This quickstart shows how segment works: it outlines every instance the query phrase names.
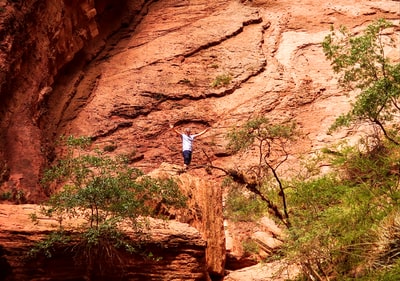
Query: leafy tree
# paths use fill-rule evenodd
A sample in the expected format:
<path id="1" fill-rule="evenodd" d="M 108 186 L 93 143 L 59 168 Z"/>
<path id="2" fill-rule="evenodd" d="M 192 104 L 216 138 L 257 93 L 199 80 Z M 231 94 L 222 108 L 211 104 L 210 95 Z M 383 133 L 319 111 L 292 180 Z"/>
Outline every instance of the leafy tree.
<path id="1" fill-rule="evenodd" d="M 399 176 L 399 146 L 384 140 L 381 147 L 367 152 L 361 147 L 346 147 L 342 144 L 340 150 L 329 154 L 331 161 L 332 173 L 326 174 L 306 180 L 293 180 L 292 184 L 293 188 L 287 189 L 287 196 L 291 209 L 292 226 L 289 231 L 292 238 L 285 243 L 285 253 L 296 262 L 300 261 L 304 274 L 304 280 L 390 280 L 378 278 L 378 276 L 396 276 L 393 280 L 398 280 L 400 248 L 399 229 L 399 205 L 400 201 Z M 329 159 L 321 159 L 325 164 Z"/>
<path id="2" fill-rule="evenodd" d="M 78 241 L 74 249 L 81 249 L 76 253 L 83 259 L 92 273 L 98 273 L 102 260 L 106 265 L 110 264 L 110 260 L 119 261 L 117 248 L 121 248 L 130 252 L 136 249 L 123 233 L 122 226 L 130 222 L 131 227 L 139 233 L 147 225 L 142 216 L 156 216 L 170 206 L 183 207 L 186 199 L 180 192 L 176 183 L 171 180 L 158 180 L 145 176 L 137 169 L 129 167 L 126 159 L 122 156 L 112 158 L 97 150 L 93 152 L 88 151 L 91 139 L 83 137 L 79 138 L 70 137 L 65 139 L 67 150 L 65 157 L 45 172 L 42 183 L 47 186 L 52 185 L 58 186 L 62 184 L 62 189 L 53 194 L 43 208 L 43 213 L 50 217 L 56 217 L 60 223 L 59 235 L 53 236 L 47 242 L 39 244 L 39 250 L 51 256 L 52 241 L 58 242 L 71 240 L 58 238 L 54 241 L 54 237 L 65 236 L 74 236 L 74 241 Z M 63 222 L 67 219 L 80 219 L 84 218 L 79 231 L 73 232 L 65 228 Z M 31 252 L 37 252 L 37 248 Z"/>
<path id="3" fill-rule="evenodd" d="M 234 153 L 243 152 L 252 148 L 256 149 L 258 158 L 257 163 L 249 168 L 245 171 L 230 171 L 229 174 L 234 181 L 245 184 L 246 188 L 260 197 L 267 205 L 272 214 L 282 221 L 288 228 L 290 225 L 289 217 L 287 209 L 286 198 L 283 184 L 276 170 L 287 160 L 289 155 L 286 149 L 287 145 L 293 138 L 295 134 L 295 123 L 283 124 L 275 124 L 263 117 L 257 117 L 245 123 L 245 124 L 238 129 L 232 130 L 228 135 L 229 141 L 228 148 Z M 267 181 L 269 180 L 271 173 L 277 184 L 277 191 L 273 193 L 273 184 Z M 276 197 L 280 198 L 280 203 L 275 202 Z"/>
<path id="4" fill-rule="evenodd" d="M 358 121 L 367 121 L 378 127 L 385 137 L 394 143 L 399 144 L 397 137 L 397 130 L 391 130 L 389 124 L 400 110 L 399 100 L 400 92 L 400 63 L 391 63 L 385 52 L 387 46 L 395 47 L 392 41 L 385 31 L 393 25 L 384 19 L 380 19 L 370 24 L 361 35 L 357 36 L 349 32 L 345 27 L 341 27 L 338 32 L 332 29 L 331 33 L 325 38 L 322 44 L 325 55 L 332 63 L 333 70 L 340 75 L 339 81 L 341 86 L 348 90 L 359 89 L 359 93 L 356 98 L 351 110 L 346 114 L 340 116 L 330 129 L 333 130 L 343 126 L 347 126 Z"/>

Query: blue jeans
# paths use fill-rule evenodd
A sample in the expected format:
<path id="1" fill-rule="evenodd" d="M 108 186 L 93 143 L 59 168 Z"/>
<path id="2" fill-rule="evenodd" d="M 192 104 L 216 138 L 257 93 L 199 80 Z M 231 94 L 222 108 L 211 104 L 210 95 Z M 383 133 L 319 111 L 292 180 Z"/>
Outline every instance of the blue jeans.
<path id="1" fill-rule="evenodd" d="M 186 150 L 182 152 L 184 160 L 184 164 L 187 165 L 189 165 L 191 163 L 192 155 L 192 151 Z"/>

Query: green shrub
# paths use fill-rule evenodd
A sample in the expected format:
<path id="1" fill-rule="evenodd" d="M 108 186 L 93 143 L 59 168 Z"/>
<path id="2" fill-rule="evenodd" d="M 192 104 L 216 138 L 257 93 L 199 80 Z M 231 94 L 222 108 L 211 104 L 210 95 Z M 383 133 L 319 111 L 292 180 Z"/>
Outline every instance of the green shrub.
<path id="1" fill-rule="evenodd" d="M 262 115 L 249 120 L 241 126 L 230 131 L 227 135 L 228 142 L 227 149 L 233 153 L 243 153 L 253 148 L 257 153 L 257 163 L 242 170 L 230 171 L 229 174 L 234 181 L 244 186 L 266 204 L 271 214 L 282 222 L 289 228 L 290 222 L 284 184 L 277 171 L 282 164 L 288 159 L 289 155 L 287 148 L 292 140 L 294 140 L 297 134 L 295 122 L 293 120 L 276 123 L 270 121 Z"/>
<path id="2" fill-rule="evenodd" d="M 1 200 L 8 200 L 12 199 L 12 193 L 10 191 L 6 191 L 2 193 L 1 194 Z"/>
<path id="3" fill-rule="evenodd" d="M 116 150 L 117 148 L 117 146 L 113 144 L 109 145 L 106 145 L 103 150 L 106 152 L 112 152 Z"/>
<path id="4" fill-rule="evenodd" d="M 162 207 L 174 206 L 179 208 L 185 206 L 186 199 L 181 193 L 176 183 L 172 179 L 163 180 L 153 179 L 144 175 L 140 170 L 130 167 L 125 157 L 118 157 L 112 158 L 105 155 L 99 150 L 93 151 L 86 150 L 90 147 L 90 139 L 70 137 L 64 140 L 68 149 L 65 157 L 45 172 L 42 183 L 46 185 L 62 185 L 62 189 L 54 193 L 42 208 L 42 213 L 46 216 L 56 218 L 59 222 L 59 231 L 55 233 L 57 235 L 39 243 L 30 253 L 43 253 L 47 256 L 51 256 L 52 245 L 59 244 L 62 239 L 53 239 L 59 236 L 66 236 L 72 238 L 76 243 L 77 256 L 84 259 L 89 265 L 99 264 L 103 262 L 107 263 L 107 258 L 118 260 L 116 249 L 121 248 L 131 253 L 135 247 L 123 233 L 121 225 L 129 222 L 131 227 L 139 234 L 147 224 L 142 216 L 158 216 Z M 65 232 L 64 220 L 83 218 L 82 224 L 68 232 Z"/>
<path id="5" fill-rule="evenodd" d="M 399 162 L 398 151 L 389 143 L 384 143 L 385 147 L 378 146 L 364 152 L 357 148 L 345 147 L 333 157 L 336 169 L 330 174 L 307 180 L 295 181 L 291 183 L 292 189 L 287 191 L 288 202 L 291 207 L 292 219 L 291 238 L 285 246 L 286 253 L 301 261 L 306 276 L 312 276 L 317 280 L 326 280 L 320 276 L 325 276 L 331 280 L 349 280 L 356 276 L 363 276 L 369 280 L 382 280 L 373 278 L 381 274 L 385 274 L 397 267 L 399 247 L 389 246 L 385 247 L 397 249 L 391 261 L 384 266 L 380 263 L 373 262 L 371 256 L 377 257 L 386 255 L 378 252 L 376 246 L 383 230 L 383 223 L 389 215 L 398 211 L 400 194 L 398 185 L 399 175 L 396 171 Z M 396 241 L 400 246 L 400 240 L 393 234 L 389 241 Z M 385 233 L 395 233 L 392 228 Z M 366 276 L 375 276 L 370 279 Z"/>
<path id="6" fill-rule="evenodd" d="M 229 219 L 235 221 L 254 221 L 263 216 L 267 211 L 267 207 L 265 203 L 253 194 L 244 194 L 245 190 L 236 188 L 230 190 L 227 196 L 225 204 L 225 216 Z"/>
<path id="7" fill-rule="evenodd" d="M 364 31 L 359 34 L 351 34 L 346 27 L 341 27 L 338 31 L 332 30 L 330 34 L 326 36 L 322 44 L 325 55 L 332 63 L 333 70 L 340 75 L 339 81 L 345 90 L 360 89 L 359 93 L 356 97 L 349 112 L 340 116 L 332 126 L 330 130 L 332 131 L 342 126 L 346 126 L 362 121 L 366 121 L 371 123 L 377 128 L 376 132 L 381 132 L 389 140 L 399 145 L 396 124 L 393 127 L 393 117 L 399 113 L 398 101 L 400 96 L 400 64 L 391 62 L 384 48 L 391 47 L 396 50 L 395 41 L 388 34 L 387 29 L 393 27 L 392 23 L 384 19 L 378 19 L 369 25 Z"/>
<path id="8" fill-rule="evenodd" d="M 229 85 L 232 80 L 232 78 L 231 74 L 220 74 L 222 75 L 218 75 L 211 83 L 210 86 L 214 88 L 217 87 L 225 86 Z"/>

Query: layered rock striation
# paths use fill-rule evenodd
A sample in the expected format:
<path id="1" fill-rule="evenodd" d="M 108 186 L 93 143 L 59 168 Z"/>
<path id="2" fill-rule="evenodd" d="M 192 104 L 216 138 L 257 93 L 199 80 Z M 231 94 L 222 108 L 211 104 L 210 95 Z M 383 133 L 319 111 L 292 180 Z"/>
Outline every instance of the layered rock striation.
<path id="1" fill-rule="evenodd" d="M 70 280 L 183 280 L 209 280 L 206 262 L 206 251 L 207 243 L 196 229 L 185 224 L 173 221 L 150 220 L 151 229 L 146 234 L 146 239 L 137 241 L 138 249 L 138 254 L 130 254 L 122 251 L 118 253 L 118 259 L 114 259 L 106 254 L 96 258 L 91 266 L 86 262 L 77 262 L 76 252 L 69 249 L 55 251 L 50 258 L 45 257 L 30 259 L 28 255 L 38 241 L 57 228 L 57 221 L 39 216 L 35 223 L 31 220 L 31 214 L 40 214 L 38 206 L 26 204 L 17 206 L 7 205 L 0 205 L 0 280 Z M 132 240 L 135 241 L 135 236 L 131 234 Z M 102 268 L 97 268 L 100 264 Z"/>
<path id="2" fill-rule="evenodd" d="M 45 120 L 42 117 L 48 113 L 48 100 L 53 97 L 64 102 L 63 107 L 73 98 L 73 93 L 65 92 L 66 97 L 54 96 L 53 89 L 60 73 L 77 70 L 87 64 L 105 45 L 105 40 L 123 25 L 127 26 L 133 19 L 138 18 L 145 3 L 139 1 L 129 2 L 124 0 L 118 1 L 109 1 L 105 0 L 91 1 L 78 0 L 70 1 L 51 1 L 36 0 L 32 1 L 0 1 L 0 36 L 1 40 L 0 61 L 1 70 L 0 81 L 0 109 L 1 121 L 0 154 L 1 158 L 0 173 L 3 190 L 12 190 L 13 194 L 19 193 L 24 195 L 25 200 L 32 202 L 41 198 L 43 194 L 39 187 L 39 180 L 42 169 L 51 158 L 51 150 L 53 138 L 59 119 L 57 115 Z"/>
<path id="3" fill-rule="evenodd" d="M 179 237 L 179 251 L 170 251 L 178 260 L 168 258 L 168 249 L 161 252 L 167 256 L 161 268 L 144 269 L 147 263 L 132 261 L 132 273 L 136 264 L 154 279 L 167 280 L 183 278 L 174 265 L 193 273 L 192 280 L 201 280 L 204 268 L 217 279 L 223 275 L 226 259 L 223 223 L 221 179 L 225 175 L 218 170 L 203 169 L 209 164 L 227 169 L 247 166 L 255 161 L 254 150 L 240 158 L 230 155 L 225 148 L 227 143 L 226 132 L 255 116 L 262 115 L 274 120 L 295 120 L 303 136 L 290 149 L 289 168 L 294 168 L 299 155 L 312 153 L 328 143 L 353 134 L 349 130 L 337 135 L 328 135 L 327 130 L 337 116 L 349 109 L 349 101 L 337 84 L 336 78 L 324 56 L 320 44 L 332 25 L 345 25 L 357 31 L 375 19 L 383 17 L 396 24 L 390 32 L 398 47 L 400 14 L 398 1 L 384 0 L 376 1 L 350 0 L 330 1 L 304 0 L 300 2 L 260 0 L 247 1 L 163 0 L 158 1 L 94 0 L 0 1 L 0 169 L 1 193 L 16 203 L 37 202 L 46 197 L 38 182 L 44 168 L 56 160 L 61 152 L 54 147 L 60 135 L 90 136 L 94 140 L 93 149 L 100 149 L 108 153 L 129 155 L 132 165 L 149 173 L 165 165 L 182 165 L 180 140 L 169 128 L 170 123 L 181 129 L 190 126 L 195 133 L 207 127 L 213 128 L 195 143 L 192 167 L 185 175 L 169 174 L 181 182 L 181 186 L 191 198 L 187 214 L 177 218 L 197 228 L 202 235 Z M 34 228 L 21 230 L 15 225 L 4 230 L 0 265 L 15 273 L 28 274 L 15 260 L 16 269 L 10 259 L 17 257 L 35 235 L 43 235 Z M 71 271 L 71 263 L 59 266 Z M 168 245 L 172 234 L 161 243 Z M 37 275 L 42 265 L 32 268 Z M 232 275 L 230 280 L 245 278 Z M 192 270 L 184 263 L 190 260 Z M 400 59 L 395 51 L 391 56 Z"/>

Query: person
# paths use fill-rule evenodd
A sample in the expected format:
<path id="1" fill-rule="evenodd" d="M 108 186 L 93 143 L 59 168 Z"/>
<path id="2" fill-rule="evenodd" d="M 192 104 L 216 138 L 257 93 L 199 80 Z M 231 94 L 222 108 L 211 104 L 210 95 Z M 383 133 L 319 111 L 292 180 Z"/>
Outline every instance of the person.
<path id="1" fill-rule="evenodd" d="M 187 169 L 191 162 L 192 158 L 192 152 L 193 142 L 195 138 L 200 136 L 206 133 L 209 129 L 210 128 L 207 128 L 199 133 L 197 134 L 191 134 L 191 132 L 190 128 L 185 128 L 184 132 L 183 133 L 179 131 L 171 124 L 170 127 L 172 129 L 178 134 L 181 136 L 182 140 L 182 152 L 184 163 L 184 168 Z"/>

